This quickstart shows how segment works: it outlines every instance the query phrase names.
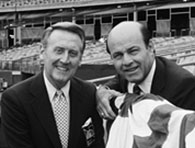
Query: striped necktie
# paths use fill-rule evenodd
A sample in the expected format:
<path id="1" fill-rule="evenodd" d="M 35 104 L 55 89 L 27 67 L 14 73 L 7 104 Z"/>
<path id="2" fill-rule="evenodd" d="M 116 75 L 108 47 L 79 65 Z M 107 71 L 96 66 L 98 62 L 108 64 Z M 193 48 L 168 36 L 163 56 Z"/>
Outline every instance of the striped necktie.
<path id="1" fill-rule="evenodd" d="M 54 114 L 57 127 L 61 142 L 63 148 L 67 148 L 68 147 L 68 143 L 69 127 L 69 106 L 64 94 L 61 90 L 57 90 L 59 91 L 56 91 L 53 101 L 55 102 L 53 102 L 54 108 Z"/>
<path id="2" fill-rule="evenodd" d="M 141 90 L 139 86 L 136 84 L 133 86 L 133 93 L 139 95 L 141 94 Z"/>

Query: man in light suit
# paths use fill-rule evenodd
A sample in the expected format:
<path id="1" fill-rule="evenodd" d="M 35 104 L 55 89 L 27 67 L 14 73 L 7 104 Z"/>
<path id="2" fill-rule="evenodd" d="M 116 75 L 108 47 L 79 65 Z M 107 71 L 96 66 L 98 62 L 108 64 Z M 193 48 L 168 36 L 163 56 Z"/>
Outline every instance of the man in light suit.
<path id="1" fill-rule="evenodd" d="M 102 121 L 96 109 L 96 98 L 95 100 L 96 89 L 94 85 L 73 76 L 74 75 L 81 61 L 85 46 L 85 33 L 79 25 L 69 22 L 61 22 L 53 25 L 45 30 L 42 40 L 43 47 L 42 48 L 42 54 L 44 65 L 43 72 L 12 87 L 3 92 L 1 106 L 2 104 L 2 125 L 7 141 L 9 147 L 12 148 L 88 148 L 86 147 L 95 148 L 104 148 Z M 67 132 L 61 134 L 57 118 L 55 111 L 55 99 L 56 91 L 60 90 L 63 94 L 63 98 L 67 103 L 69 108 L 67 117 L 63 117 L 62 121 L 66 121 L 68 128 Z M 62 141 L 63 134 L 68 134 L 66 143 Z"/>
<path id="2" fill-rule="evenodd" d="M 116 70 L 118 74 L 115 78 L 99 88 L 97 92 L 97 105 L 98 111 L 102 117 L 109 119 L 114 119 L 117 113 L 117 108 L 122 104 L 123 100 L 111 99 L 114 97 L 121 95 L 121 93 L 127 93 L 125 92 L 133 93 L 133 87 L 136 85 L 140 87 L 141 93 L 152 93 L 163 97 L 168 100 L 175 105 L 186 109 L 190 109 L 195 110 L 195 77 L 189 72 L 180 67 L 174 63 L 164 58 L 155 56 L 155 51 L 151 42 L 150 41 L 151 37 L 150 33 L 145 26 L 137 22 L 126 21 L 119 24 L 112 29 L 108 36 L 107 45 L 107 50 L 110 54 L 112 60 Z"/>

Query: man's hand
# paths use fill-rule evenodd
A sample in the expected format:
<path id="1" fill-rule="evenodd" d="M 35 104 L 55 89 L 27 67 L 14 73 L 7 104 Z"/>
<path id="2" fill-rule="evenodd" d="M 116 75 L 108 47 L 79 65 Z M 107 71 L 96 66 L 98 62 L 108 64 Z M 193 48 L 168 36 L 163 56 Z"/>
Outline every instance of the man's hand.
<path id="1" fill-rule="evenodd" d="M 112 97 L 117 97 L 122 95 L 121 93 L 114 90 L 109 89 L 104 86 L 100 86 L 97 90 L 96 94 L 97 106 L 98 114 L 99 112 L 100 116 L 106 119 L 109 119 L 114 120 L 116 116 L 116 115 L 113 111 L 110 105 L 110 99 L 114 98 Z"/>

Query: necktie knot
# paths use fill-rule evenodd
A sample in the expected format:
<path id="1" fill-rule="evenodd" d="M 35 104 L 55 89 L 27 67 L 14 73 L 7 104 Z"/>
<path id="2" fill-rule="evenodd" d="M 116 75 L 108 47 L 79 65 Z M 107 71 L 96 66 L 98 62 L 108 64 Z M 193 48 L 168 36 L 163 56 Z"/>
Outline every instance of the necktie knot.
<path id="1" fill-rule="evenodd" d="M 140 95 L 141 91 L 140 87 L 136 84 L 135 84 L 133 88 L 133 93 L 139 95 Z"/>
<path id="2" fill-rule="evenodd" d="M 64 92 L 63 94 L 62 90 L 57 90 L 54 96 L 54 102 L 58 101 L 62 101 L 65 97 Z"/>

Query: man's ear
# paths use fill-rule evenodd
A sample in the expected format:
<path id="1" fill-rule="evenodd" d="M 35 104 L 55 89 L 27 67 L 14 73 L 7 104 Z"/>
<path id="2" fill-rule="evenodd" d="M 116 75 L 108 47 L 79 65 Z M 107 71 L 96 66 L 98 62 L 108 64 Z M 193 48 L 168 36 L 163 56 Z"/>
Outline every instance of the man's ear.
<path id="1" fill-rule="evenodd" d="M 41 44 L 40 47 L 40 53 L 39 57 L 40 61 L 40 64 L 43 64 L 43 58 L 44 54 L 43 56 L 44 52 L 44 49 L 45 51 L 43 44 Z"/>
<path id="2" fill-rule="evenodd" d="M 44 48 L 43 44 L 40 44 L 40 52 L 41 50 L 40 54 L 43 54 L 44 50 Z"/>
<path id="3" fill-rule="evenodd" d="M 148 50 L 154 53 L 155 55 L 156 52 L 154 46 L 154 44 L 151 40 L 149 41 Z"/>
<path id="4" fill-rule="evenodd" d="M 82 63 L 80 60 L 79 65 L 80 68 L 82 64 Z"/>

